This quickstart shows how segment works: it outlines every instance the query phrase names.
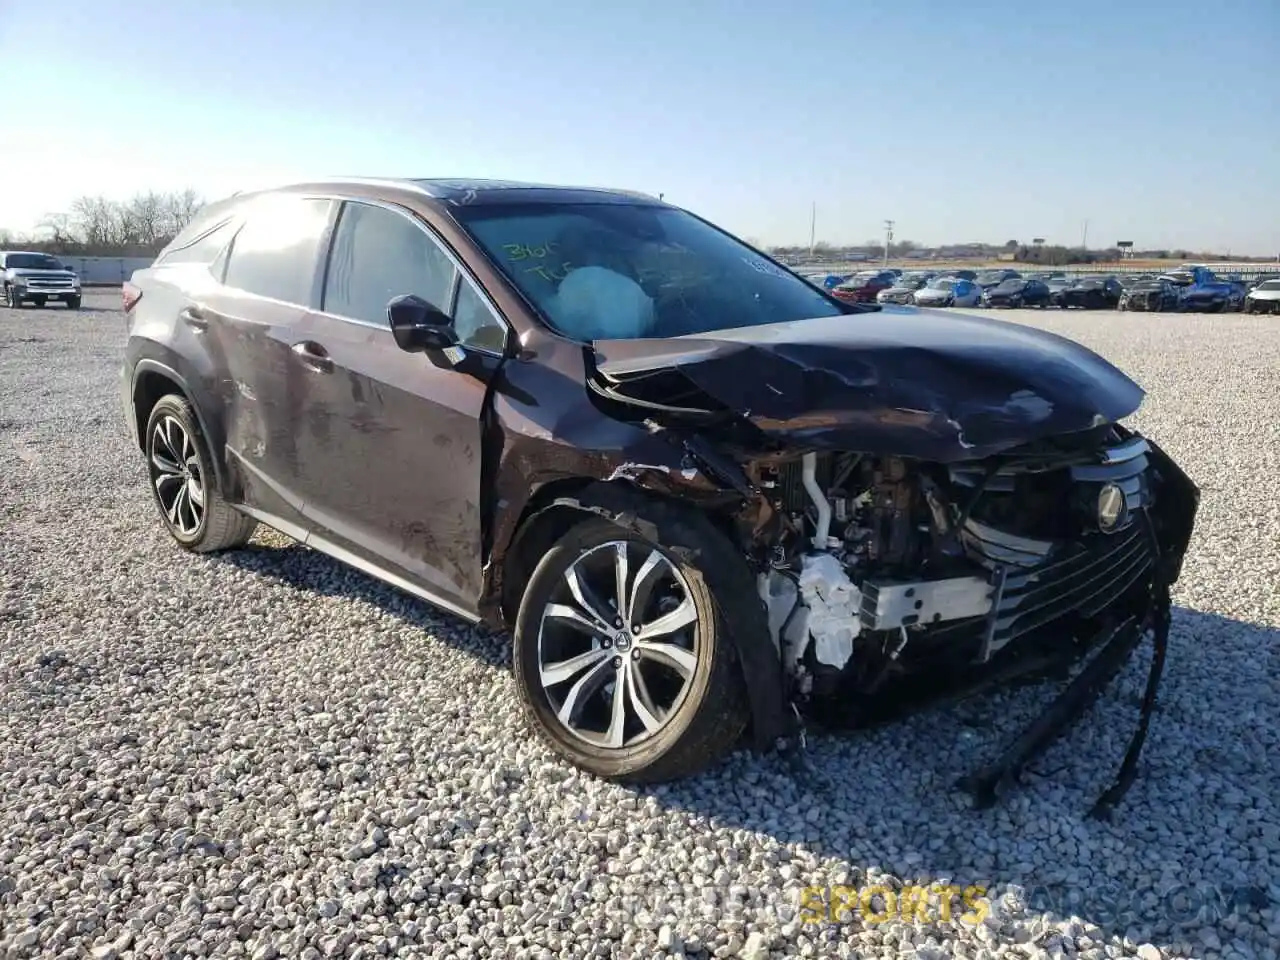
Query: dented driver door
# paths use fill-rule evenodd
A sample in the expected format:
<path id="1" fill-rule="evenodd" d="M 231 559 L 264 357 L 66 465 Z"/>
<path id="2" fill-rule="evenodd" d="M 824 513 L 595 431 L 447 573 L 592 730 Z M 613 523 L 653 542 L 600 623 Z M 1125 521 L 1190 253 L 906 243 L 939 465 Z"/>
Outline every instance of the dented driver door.
<path id="1" fill-rule="evenodd" d="M 436 366 L 424 354 L 404 352 L 396 344 L 386 316 L 386 303 L 395 296 L 413 293 L 451 311 L 459 281 L 458 270 L 420 223 L 397 209 L 370 203 L 346 202 L 334 232 L 321 309 L 312 311 L 296 326 L 295 360 L 305 377 L 297 437 L 301 485 L 313 545 L 351 563 L 375 566 L 383 578 L 406 582 L 433 602 L 466 616 L 474 616 L 481 585 L 481 433 L 488 382 L 502 361 L 498 355 L 467 364 L 467 372 Z"/>

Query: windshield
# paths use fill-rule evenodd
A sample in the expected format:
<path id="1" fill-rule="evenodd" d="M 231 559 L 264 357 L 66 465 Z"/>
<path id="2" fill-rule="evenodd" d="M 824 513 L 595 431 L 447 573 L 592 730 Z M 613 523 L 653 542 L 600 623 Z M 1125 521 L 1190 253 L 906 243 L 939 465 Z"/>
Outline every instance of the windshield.
<path id="1" fill-rule="evenodd" d="M 637 204 L 504 204 L 454 208 L 453 214 L 495 264 L 556 331 L 578 340 L 680 336 L 716 330 L 839 315 L 846 311 L 818 289 L 719 230 L 681 210 Z"/>
<path id="2" fill-rule="evenodd" d="M 1016 278 L 1010 278 L 999 283 L 995 289 L 995 291 L 1021 289 L 1024 285 L 1024 281 Z"/>
<path id="3" fill-rule="evenodd" d="M 1258 285 L 1257 289 L 1271 291 L 1280 291 L 1280 280 L 1267 280 Z"/>
<path id="4" fill-rule="evenodd" d="M 950 291 L 953 290 L 957 282 L 956 278 L 938 278 L 929 282 L 928 287 L 930 289 Z"/>
<path id="5" fill-rule="evenodd" d="M 5 266 L 9 268 L 55 270 L 64 270 L 65 268 L 58 259 L 48 254 L 36 253 L 12 253 L 5 256 Z"/>

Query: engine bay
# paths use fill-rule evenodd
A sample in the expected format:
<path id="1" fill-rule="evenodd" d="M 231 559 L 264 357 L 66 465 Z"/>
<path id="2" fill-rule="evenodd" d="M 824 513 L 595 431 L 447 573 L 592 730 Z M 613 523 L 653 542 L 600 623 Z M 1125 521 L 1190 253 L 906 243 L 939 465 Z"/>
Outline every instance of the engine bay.
<path id="1" fill-rule="evenodd" d="M 755 478 L 774 506 L 782 532 L 761 564 L 757 585 L 794 699 L 869 695 L 918 664 L 967 666 L 986 663 L 1015 641 L 1055 634 L 1069 644 L 1075 627 L 1143 579 L 1151 559 L 1135 524 L 1151 497 L 1145 442 L 1113 426 L 1020 449 L 1003 456 L 945 466 L 902 458 L 839 452 L 815 452 L 759 467 Z"/>

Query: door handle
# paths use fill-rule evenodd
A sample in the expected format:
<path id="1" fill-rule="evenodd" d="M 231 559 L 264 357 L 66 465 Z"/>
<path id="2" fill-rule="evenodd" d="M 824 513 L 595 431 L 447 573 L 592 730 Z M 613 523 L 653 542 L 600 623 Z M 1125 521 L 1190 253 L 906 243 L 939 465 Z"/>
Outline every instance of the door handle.
<path id="1" fill-rule="evenodd" d="M 334 368 L 334 364 L 324 347 L 313 341 L 301 341 L 293 345 L 291 349 L 309 369 L 322 373 L 330 373 Z"/>
<path id="2" fill-rule="evenodd" d="M 199 309 L 191 306 L 187 306 L 180 312 L 179 317 L 183 322 L 198 332 L 206 331 L 209 325 L 209 321 Z"/>

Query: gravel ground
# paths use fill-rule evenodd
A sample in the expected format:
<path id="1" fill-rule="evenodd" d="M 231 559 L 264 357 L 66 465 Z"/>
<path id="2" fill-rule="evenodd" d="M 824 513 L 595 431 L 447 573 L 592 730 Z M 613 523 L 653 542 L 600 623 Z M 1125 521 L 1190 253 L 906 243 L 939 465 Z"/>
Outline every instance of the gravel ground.
<path id="1" fill-rule="evenodd" d="M 1134 422 L 1164 444 L 1204 488 L 1200 526 L 1180 585 L 1163 696 L 1138 781 L 1112 824 L 1086 820 L 1085 810 L 1111 778 L 1133 726 L 1147 661 L 1141 656 L 1001 808 L 975 814 L 948 785 L 1003 742 L 1052 692 L 1033 688 L 940 711 L 866 735 L 810 738 L 810 757 L 830 781 L 793 774 L 781 760 L 740 753 L 712 774 L 659 790 L 626 789 L 593 781 L 554 759 L 526 729 L 515 706 L 506 639 L 476 630 L 268 532 L 247 549 L 218 558 L 189 557 L 171 545 L 152 512 L 140 457 L 124 438 L 116 387 L 124 326 L 113 294 L 91 293 L 86 312 L 0 310 L 0 957 L 309 957 L 862 956 L 1276 956 L 1280 935 L 1280 685 L 1276 683 L 1280 642 L 1280 326 L 1274 318 L 1002 313 L 1076 337 L 1129 369 L 1152 394 Z M 819 923 L 799 907 L 804 887 L 929 885 L 981 886 L 973 913 L 930 900 L 921 919 L 857 917 Z"/>

